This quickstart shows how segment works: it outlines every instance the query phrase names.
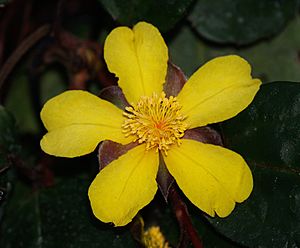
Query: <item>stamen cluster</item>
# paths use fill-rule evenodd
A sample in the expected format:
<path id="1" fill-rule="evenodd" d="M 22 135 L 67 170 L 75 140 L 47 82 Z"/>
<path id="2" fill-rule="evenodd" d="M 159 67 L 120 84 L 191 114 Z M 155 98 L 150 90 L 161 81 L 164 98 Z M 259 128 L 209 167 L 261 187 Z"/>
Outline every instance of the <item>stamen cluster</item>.
<path id="1" fill-rule="evenodd" d="M 136 105 L 124 108 L 126 110 L 123 114 L 127 117 L 122 127 L 126 137 L 132 135 L 136 137 L 134 141 L 141 143 L 145 142 L 147 151 L 148 150 L 156 147 L 156 151 L 161 150 L 167 155 L 167 151 L 172 144 L 176 143 L 180 146 L 181 140 L 187 127 L 184 121 L 185 117 L 180 113 L 181 107 L 175 97 L 171 96 L 167 99 L 164 92 L 160 96 L 155 93 L 150 97 L 146 96 L 142 96 Z"/>
<path id="2" fill-rule="evenodd" d="M 144 244 L 146 248 L 168 248 L 170 247 L 168 243 L 165 239 L 165 238 L 161 232 L 159 227 L 155 226 L 153 226 L 148 229 L 148 230 L 144 232 L 143 237 Z"/>

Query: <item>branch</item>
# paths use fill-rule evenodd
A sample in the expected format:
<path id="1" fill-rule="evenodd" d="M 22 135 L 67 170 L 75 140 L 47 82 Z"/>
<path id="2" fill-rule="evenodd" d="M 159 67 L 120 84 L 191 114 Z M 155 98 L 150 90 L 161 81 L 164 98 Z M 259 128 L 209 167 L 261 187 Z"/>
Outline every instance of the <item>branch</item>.
<path id="1" fill-rule="evenodd" d="M 39 28 L 25 39 L 17 48 L 11 55 L 7 60 L 4 65 L 1 69 L 0 74 L 0 93 L 2 89 L 5 81 L 11 72 L 19 61 L 28 50 L 42 38 L 47 35 L 50 31 L 50 27 L 49 25 L 45 25 Z"/>
<path id="2" fill-rule="evenodd" d="M 187 241 L 190 240 L 195 248 L 203 248 L 203 243 L 193 225 L 188 212 L 187 208 L 185 204 L 182 200 L 174 187 L 173 186 L 170 190 L 169 197 L 172 207 L 178 222 L 179 222 L 181 233 L 181 239 L 178 247 L 184 247 L 187 245 Z"/>
<path id="3" fill-rule="evenodd" d="M 7 169 L 9 169 L 10 166 L 5 166 L 0 169 L 0 174 L 4 173 Z"/>

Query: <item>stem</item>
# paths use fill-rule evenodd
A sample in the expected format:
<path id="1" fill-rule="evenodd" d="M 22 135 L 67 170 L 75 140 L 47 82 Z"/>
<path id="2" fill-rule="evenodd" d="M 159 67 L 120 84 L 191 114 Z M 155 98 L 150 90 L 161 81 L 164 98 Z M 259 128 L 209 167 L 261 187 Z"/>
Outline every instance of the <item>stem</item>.
<path id="1" fill-rule="evenodd" d="M 190 240 L 195 248 L 202 248 L 204 247 L 202 241 L 194 227 L 190 218 L 186 205 L 182 200 L 174 187 L 173 186 L 170 190 L 169 197 L 172 207 L 178 222 L 179 222 L 181 233 L 181 239 L 178 247 L 186 247 L 188 239 L 189 240 Z"/>
<path id="2" fill-rule="evenodd" d="M 0 72 L 0 93 L 2 89 L 4 84 L 4 83 L 8 76 L 19 61 L 28 50 L 38 41 L 49 33 L 50 29 L 49 25 L 45 25 L 39 28 L 23 41 L 7 60 L 3 66 Z"/>
<path id="3" fill-rule="evenodd" d="M 59 0 L 57 6 L 56 13 L 53 25 L 53 30 L 54 36 L 60 35 L 58 34 L 60 33 L 62 28 L 61 25 L 62 19 L 61 21 L 62 17 L 61 19 L 63 12 L 63 11 L 65 4 L 65 0 Z"/>
<path id="4" fill-rule="evenodd" d="M 14 166 L 19 173 L 32 185 L 33 189 L 39 189 L 37 188 L 52 186 L 54 183 L 54 177 L 53 173 L 49 168 L 53 160 L 49 155 L 43 153 L 37 165 L 33 168 L 28 167 L 25 163 L 22 158 L 14 154 L 10 154 L 8 158 L 12 166 Z"/>
<path id="5" fill-rule="evenodd" d="M 0 174 L 1 174 L 7 170 L 7 168 L 8 170 L 10 166 L 4 166 L 4 167 L 0 169 Z"/>

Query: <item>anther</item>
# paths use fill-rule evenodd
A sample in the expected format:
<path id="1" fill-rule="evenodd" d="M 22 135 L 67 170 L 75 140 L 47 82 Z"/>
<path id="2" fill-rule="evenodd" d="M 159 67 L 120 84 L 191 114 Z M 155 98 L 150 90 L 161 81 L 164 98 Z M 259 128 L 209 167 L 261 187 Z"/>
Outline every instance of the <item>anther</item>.
<path id="1" fill-rule="evenodd" d="M 156 151 L 161 150 L 167 155 L 170 146 L 174 144 L 181 145 L 181 140 L 187 127 L 186 123 L 184 122 L 185 118 L 180 112 L 181 107 L 177 101 L 176 97 L 171 96 L 167 99 L 165 93 L 163 93 L 159 96 L 155 93 L 150 97 L 146 96 L 142 96 L 135 106 L 134 105 L 125 108 L 124 115 L 126 118 L 122 126 L 122 130 L 126 137 L 133 135 L 138 143 L 146 143 L 146 150 L 156 148 Z"/>

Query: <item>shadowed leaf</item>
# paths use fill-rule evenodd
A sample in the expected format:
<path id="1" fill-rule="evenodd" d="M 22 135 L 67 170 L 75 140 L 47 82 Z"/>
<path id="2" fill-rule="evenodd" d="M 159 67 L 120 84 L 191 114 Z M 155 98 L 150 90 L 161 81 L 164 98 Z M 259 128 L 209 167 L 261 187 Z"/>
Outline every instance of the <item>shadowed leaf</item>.
<path id="1" fill-rule="evenodd" d="M 146 21 L 151 23 L 157 27 L 163 32 L 167 31 L 173 27 L 185 14 L 187 9 L 194 0 L 177 0 L 171 1 L 163 0 L 159 1 L 143 0 L 131 0 L 127 1 L 117 0 L 99 0 L 107 11 L 109 12 L 113 19 L 122 24 L 131 26 L 135 24 L 139 21 Z"/>
<path id="2" fill-rule="evenodd" d="M 254 4 L 252 0 L 229 0 L 221 1 L 198 0 L 189 17 L 189 19 L 199 33 L 209 40 L 221 43 L 232 43 L 240 45 L 248 44 L 263 38 L 269 37 L 281 31 L 288 20 L 295 16 L 298 4 L 297 0 L 286 1 L 276 0 L 271 1 L 265 0 L 256 1 Z"/>
<path id="3" fill-rule="evenodd" d="M 14 207 L 4 224 L 2 230 L 0 244 L 2 248 L 15 247 L 25 248 L 30 247 L 49 248 L 62 246 L 68 248 L 74 247 L 78 248 L 95 247 L 113 247 L 117 248 L 124 247 L 134 247 L 134 242 L 128 230 L 122 228 L 118 229 L 103 224 L 93 217 L 89 206 L 87 194 L 88 187 L 88 183 L 86 179 L 73 178 L 62 182 L 54 187 L 40 191 L 26 197 L 23 201 L 21 205 Z"/>
<path id="4" fill-rule="evenodd" d="M 9 161 L 9 156 L 14 153 L 19 151 L 20 147 L 17 143 L 17 133 L 15 120 L 12 115 L 8 112 L 6 110 L 3 106 L 0 105 L 0 169 L 4 166 L 8 165 Z"/>
<path id="5" fill-rule="evenodd" d="M 251 105 L 244 111 L 234 118 L 222 124 L 225 146 L 241 154 L 247 161 L 252 171 L 254 179 L 254 188 L 250 197 L 245 203 L 239 204 L 230 216 L 224 219 L 216 218 L 209 220 L 220 233 L 248 247 L 298 247 L 300 240 L 300 152 L 300 83 L 277 82 L 263 85 Z"/>

